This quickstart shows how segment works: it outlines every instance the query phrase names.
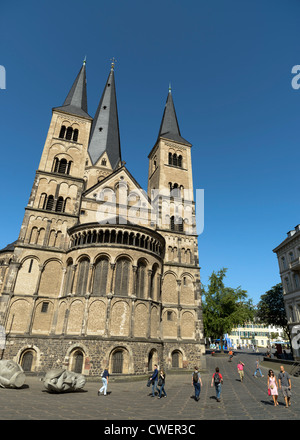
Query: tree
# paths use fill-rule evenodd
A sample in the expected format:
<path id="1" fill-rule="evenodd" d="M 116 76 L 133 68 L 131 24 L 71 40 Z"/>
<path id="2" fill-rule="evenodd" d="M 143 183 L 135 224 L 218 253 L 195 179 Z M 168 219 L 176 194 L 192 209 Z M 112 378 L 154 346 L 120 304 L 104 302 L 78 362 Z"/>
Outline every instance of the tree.
<path id="1" fill-rule="evenodd" d="M 224 333 L 229 333 L 236 326 L 251 320 L 254 315 L 254 309 L 252 305 L 252 301 L 248 299 L 247 292 L 238 287 L 238 288 L 225 287 L 223 279 L 224 280 L 227 270 L 226 268 L 223 268 L 216 273 L 214 271 L 209 278 L 209 282 L 207 290 L 203 289 L 202 293 L 204 296 L 203 303 L 203 313 L 204 333 L 214 338 L 218 338 L 222 341 Z M 221 343 L 221 351 L 223 351 L 223 344 Z"/>
<path id="2" fill-rule="evenodd" d="M 263 295 L 260 298 L 260 300 L 257 306 L 257 311 L 256 315 L 261 321 L 267 325 L 273 325 L 276 327 L 281 327 L 286 334 L 289 340 L 292 348 L 291 339 L 291 332 L 289 327 L 284 304 L 283 289 L 281 282 L 273 287 Z"/>

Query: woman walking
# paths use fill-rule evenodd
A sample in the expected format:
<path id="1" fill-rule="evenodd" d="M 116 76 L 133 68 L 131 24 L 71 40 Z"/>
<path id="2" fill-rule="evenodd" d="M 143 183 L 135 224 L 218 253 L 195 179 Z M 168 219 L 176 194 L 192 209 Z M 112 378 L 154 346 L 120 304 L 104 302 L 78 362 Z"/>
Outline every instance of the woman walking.
<path id="1" fill-rule="evenodd" d="M 164 393 L 164 397 L 168 397 L 167 396 L 164 386 L 165 388 L 165 378 L 166 376 L 164 370 L 161 370 L 158 382 L 158 386 L 160 386 L 159 399 L 162 397 L 162 392 Z"/>
<path id="2" fill-rule="evenodd" d="M 278 406 L 279 405 L 277 400 L 278 398 L 278 385 L 276 377 L 274 374 L 273 370 L 269 370 L 268 375 L 268 390 L 270 390 L 270 394 L 272 397 L 274 402 L 274 406 Z"/>
<path id="3" fill-rule="evenodd" d="M 218 367 L 216 367 L 215 372 L 212 377 L 211 386 L 215 385 L 216 394 L 216 398 L 217 402 L 220 402 L 221 389 L 222 389 L 221 385 L 223 384 L 223 378 L 220 372 Z"/>
<path id="4" fill-rule="evenodd" d="M 107 390 L 109 375 L 109 373 L 107 369 L 105 369 L 102 374 L 102 386 L 98 391 L 98 396 L 100 396 L 103 391 L 103 395 L 106 396 L 107 394 Z"/>

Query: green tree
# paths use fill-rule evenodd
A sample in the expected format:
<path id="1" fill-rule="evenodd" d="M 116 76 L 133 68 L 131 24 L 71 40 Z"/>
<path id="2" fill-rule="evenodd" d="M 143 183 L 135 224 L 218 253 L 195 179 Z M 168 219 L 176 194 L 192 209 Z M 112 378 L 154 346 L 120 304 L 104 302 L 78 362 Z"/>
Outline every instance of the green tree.
<path id="1" fill-rule="evenodd" d="M 283 289 L 281 282 L 277 284 L 268 291 L 260 297 L 260 300 L 257 306 L 257 310 L 256 315 L 260 320 L 262 322 L 267 325 L 273 325 L 277 327 L 281 327 L 284 331 L 288 338 L 292 348 L 291 339 L 291 332 L 289 327 L 284 304 Z"/>
<path id="2" fill-rule="evenodd" d="M 206 336 L 222 340 L 225 333 L 229 333 L 236 326 L 252 320 L 254 313 L 254 308 L 250 299 L 248 299 L 247 292 L 241 289 L 240 287 L 236 288 L 227 287 L 223 284 L 227 269 L 223 268 L 216 273 L 214 271 L 209 278 L 209 283 L 206 289 L 202 290 L 203 299 L 202 303 L 203 309 L 203 316 L 204 332 Z M 223 345 L 221 342 L 221 351 L 223 351 Z"/>

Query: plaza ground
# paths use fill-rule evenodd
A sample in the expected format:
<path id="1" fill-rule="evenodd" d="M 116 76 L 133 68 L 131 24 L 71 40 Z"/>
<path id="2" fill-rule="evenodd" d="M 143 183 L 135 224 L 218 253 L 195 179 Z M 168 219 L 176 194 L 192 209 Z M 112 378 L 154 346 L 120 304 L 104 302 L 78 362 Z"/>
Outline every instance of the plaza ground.
<path id="1" fill-rule="evenodd" d="M 167 398 L 158 399 L 150 396 L 150 390 L 146 385 L 146 380 L 124 381 L 110 381 L 107 396 L 96 395 L 101 383 L 88 380 L 82 392 L 64 394 L 51 394 L 45 391 L 39 377 L 27 375 L 26 384 L 23 389 L 6 389 L 0 388 L 0 420 L 98 420 L 111 421 L 124 420 L 128 421 L 143 420 L 159 422 L 164 420 L 180 422 L 191 420 L 300 420 L 300 378 L 291 377 L 292 383 L 292 391 L 291 406 L 286 408 L 281 391 L 279 391 L 279 407 L 274 407 L 272 399 L 267 392 L 267 374 L 269 365 L 264 364 L 261 368 L 264 377 L 254 377 L 255 363 L 258 356 L 263 360 L 262 355 L 248 351 L 240 351 L 235 355 L 232 362 L 228 362 L 228 356 L 217 357 L 206 354 L 206 371 L 202 373 L 203 386 L 201 390 L 200 399 L 197 403 L 193 398 L 194 392 L 190 373 L 172 374 L 167 375 L 166 382 Z M 222 388 L 221 402 L 216 401 L 214 387 L 211 387 L 211 377 L 217 365 L 225 381 Z M 240 359 L 245 363 L 245 377 L 242 383 L 237 372 L 237 364 Z"/>

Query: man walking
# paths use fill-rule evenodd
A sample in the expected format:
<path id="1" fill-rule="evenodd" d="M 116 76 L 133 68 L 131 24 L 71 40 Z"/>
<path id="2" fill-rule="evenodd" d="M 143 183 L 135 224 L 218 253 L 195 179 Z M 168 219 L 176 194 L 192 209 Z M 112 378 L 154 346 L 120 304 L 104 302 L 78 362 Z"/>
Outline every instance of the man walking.
<path id="1" fill-rule="evenodd" d="M 287 409 L 291 404 L 290 400 L 291 394 L 291 380 L 289 375 L 284 369 L 284 365 L 280 366 L 280 372 L 278 376 L 279 387 L 282 391 L 285 400 L 286 406 Z"/>
<path id="2" fill-rule="evenodd" d="M 158 369 L 156 363 L 154 366 L 154 370 L 152 375 L 150 379 L 152 382 L 152 396 L 150 397 L 155 397 L 155 389 L 159 394 L 159 389 L 157 388 L 158 380 Z"/>
<path id="3" fill-rule="evenodd" d="M 197 367 L 195 367 L 194 370 L 194 372 L 192 376 L 192 385 L 194 386 L 195 392 L 195 400 L 198 401 L 199 401 L 202 384 L 202 379 Z"/>
<path id="4" fill-rule="evenodd" d="M 243 382 L 244 374 L 244 363 L 240 361 L 239 362 L 238 366 L 237 364 L 238 374 L 239 372 L 241 382 Z"/>
<path id="5" fill-rule="evenodd" d="M 261 377 L 264 377 L 264 374 L 263 376 L 260 368 L 259 361 L 257 358 L 255 365 L 256 363 L 256 368 L 254 373 L 254 377 L 258 377 L 256 376 L 257 372 L 259 372 Z"/>

